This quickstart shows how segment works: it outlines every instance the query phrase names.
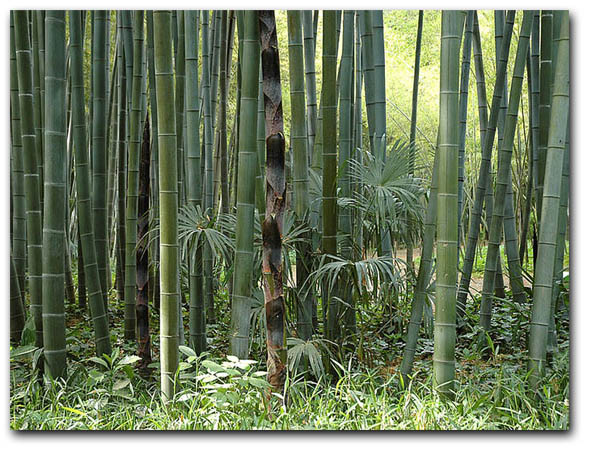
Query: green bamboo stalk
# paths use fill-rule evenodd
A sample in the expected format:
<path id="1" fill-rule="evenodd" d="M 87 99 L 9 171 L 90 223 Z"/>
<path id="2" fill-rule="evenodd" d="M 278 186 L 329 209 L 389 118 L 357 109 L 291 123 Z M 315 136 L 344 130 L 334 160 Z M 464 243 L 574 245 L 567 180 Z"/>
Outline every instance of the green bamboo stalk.
<path id="1" fill-rule="evenodd" d="M 383 160 L 385 159 L 386 147 L 386 94 L 385 71 L 385 51 L 383 17 L 383 10 L 373 10 L 372 15 L 373 47 L 373 75 L 374 87 L 373 100 L 375 116 L 374 144 L 376 152 L 381 151 Z"/>
<path id="2" fill-rule="evenodd" d="M 71 11 L 69 15 L 70 37 L 71 42 L 70 47 L 71 70 L 73 135 L 75 154 L 77 197 L 78 230 L 85 272 L 85 282 L 88 292 L 90 311 L 95 334 L 96 352 L 99 355 L 111 353 L 108 321 L 102 296 L 102 291 L 93 234 L 93 221 L 90 194 L 90 174 L 86 136 L 85 108 L 84 103 L 83 44 L 81 11 Z"/>
<path id="3" fill-rule="evenodd" d="M 43 129 L 45 122 L 45 18 L 46 12 L 43 10 L 39 10 L 35 12 L 38 43 L 38 61 L 37 72 L 39 73 L 40 89 L 40 123 Z M 37 157 L 38 159 L 38 166 L 40 182 L 43 178 L 43 152 L 45 149 L 45 139 L 44 134 L 41 134 L 41 155 Z M 40 204 L 43 204 L 43 185 L 39 184 L 40 196 Z M 34 61 L 34 71 L 36 69 Z"/>
<path id="4" fill-rule="evenodd" d="M 493 210 L 494 194 L 493 189 L 497 176 L 500 153 L 497 153 L 497 157 L 496 168 L 492 162 L 490 169 L 490 176 L 486 193 L 485 222 L 487 229 L 487 235 L 489 241 L 490 228 L 493 216 Z M 502 47 L 503 33 L 505 18 L 505 10 L 494 10 L 494 17 L 495 45 L 496 68 L 499 66 L 499 60 Z M 504 133 L 504 126 L 506 115 L 508 99 L 508 88 L 507 81 L 505 78 L 500 104 L 497 130 L 498 140 L 497 151 L 501 150 Z M 496 268 L 497 266 L 494 284 L 494 294 L 498 297 L 504 298 L 505 296 L 503 275 L 502 260 L 499 254 Z"/>
<path id="5" fill-rule="evenodd" d="M 67 149 L 66 136 L 66 111 L 65 106 L 66 92 L 65 11 L 47 11 L 46 16 L 46 44 L 45 105 L 46 109 L 45 118 L 46 122 L 44 131 L 46 144 L 44 166 L 44 201 L 42 263 L 42 311 L 45 370 L 54 378 L 63 377 L 66 372 L 66 334 L 64 304 L 64 284 L 65 186 Z M 24 16 L 22 24 L 26 27 L 26 12 L 21 12 Z M 15 21 L 18 35 L 19 21 Z M 20 45 L 17 39 L 17 50 Z"/>
<path id="6" fill-rule="evenodd" d="M 457 251 L 460 252 L 460 244 L 462 236 L 462 217 L 464 202 L 464 184 L 465 162 L 466 139 L 468 100 L 469 78 L 474 15 L 474 11 L 468 11 L 467 14 L 463 40 L 462 59 L 460 78 L 459 113 L 459 144 L 458 155 L 459 159 L 458 170 L 458 238 Z M 459 255 L 457 255 L 457 265 L 459 260 Z"/>
<path id="7" fill-rule="evenodd" d="M 552 64 L 552 40 L 553 18 L 552 11 L 548 10 L 542 10 L 541 15 L 540 58 L 539 81 L 540 85 L 539 104 L 539 133 L 538 156 L 538 178 L 536 192 L 538 204 L 536 208 L 537 215 L 537 219 L 541 221 L 541 216 L 546 159 L 549 129 L 550 113 L 550 106 L 552 95 L 551 89 L 553 65 Z"/>
<path id="8" fill-rule="evenodd" d="M 551 317 L 552 299 L 552 284 L 554 273 L 557 235 L 559 230 L 559 224 L 561 181 L 569 111 L 569 16 L 567 11 L 559 11 L 556 19 L 560 21 L 560 35 L 556 58 L 556 69 L 548 135 L 545 176 L 543 193 L 542 216 L 540 223 L 540 232 L 537 263 L 534 285 L 534 295 L 529 338 L 529 355 L 530 385 L 535 391 L 545 370 L 548 325 Z"/>
<path id="9" fill-rule="evenodd" d="M 132 11 L 120 11 L 121 15 L 123 37 L 123 43 L 125 62 L 127 89 L 127 113 L 130 114 L 132 98 L 133 63 L 133 29 L 131 15 Z"/>
<path id="10" fill-rule="evenodd" d="M 461 279 L 457 295 L 457 303 L 458 307 L 464 307 L 469 290 L 470 281 L 479 234 L 483 204 L 490 181 L 491 155 L 498 121 L 499 111 L 506 74 L 508 55 L 514 22 L 514 11 L 512 10 L 507 13 L 504 29 L 501 53 L 497 69 L 491 108 L 485 127 L 482 123 L 485 104 L 485 98 L 483 74 L 478 68 L 482 68 L 479 56 L 481 52 L 478 23 L 474 17 L 474 43 L 476 51 L 475 56 L 478 93 L 481 134 L 485 128 L 485 135 L 482 148 L 482 160 L 480 166 L 472 212 L 469 221 L 469 226 Z"/>
<path id="11" fill-rule="evenodd" d="M 205 155 L 204 202 L 204 208 L 211 214 L 214 206 L 213 181 L 213 117 L 212 113 L 210 65 L 208 26 L 209 11 L 202 10 L 202 52 L 203 110 L 204 126 L 203 130 L 204 134 L 203 139 L 206 151 Z M 213 262 L 212 251 L 208 248 L 203 248 L 203 300 L 206 310 L 207 321 L 210 323 L 214 322 L 213 266 Z"/>
<path id="12" fill-rule="evenodd" d="M 258 11 L 261 51 L 261 59 L 263 74 L 263 91 L 265 106 L 266 146 L 267 150 L 266 169 L 266 208 L 265 219 L 262 225 L 263 257 L 262 262 L 263 284 L 267 332 L 267 381 L 277 392 L 281 391 L 285 382 L 287 357 L 285 326 L 285 303 L 283 289 L 283 264 L 281 252 L 281 245 L 283 226 L 283 214 L 285 209 L 286 195 L 285 162 L 285 139 L 283 129 L 283 116 L 281 90 L 279 53 L 274 10 Z M 245 63 L 251 60 L 246 57 Z"/>
<path id="13" fill-rule="evenodd" d="M 221 213 L 229 213 L 229 188 L 227 176 L 228 167 L 227 154 L 227 95 L 228 91 L 227 82 L 227 53 L 228 49 L 227 40 L 228 36 L 227 29 L 228 24 L 225 16 L 227 12 L 223 11 L 222 15 L 220 36 L 221 34 L 220 55 L 219 59 L 220 65 L 219 88 L 220 95 L 219 102 L 219 148 L 218 152 L 219 160 L 221 200 Z"/>
<path id="14" fill-rule="evenodd" d="M 559 285 L 562 281 L 564 267 L 563 267 L 565 247 L 565 241 L 568 222 L 569 182 L 569 174 L 570 156 L 569 143 L 570 127 L 567 125 L 567 129 L 563 159 L 561 187 L 559 211 L 557 240 L 556 245 L 554 267 L 554 277 L 552 293 L 552 309 L 551 307 L 547 344 L 547 353 L 551 356 L 558 352 L 557 334 L 555 316 L 557 301 L 559 298 Z"/>
<path id="15" fill-rule="evenodd" d="M 212 125 L 213 132 L 215 131 L 217 120 L 216 112 L 217 110 L 217 97 L 219 74 L 219 65 L 221 41 L 221 29 L 220 25 L 222 20 L 222 11 L 218 10 L 219 11 L 213 11 L 213 30 L 212 39 L 210 72 L 211 96 L 210 100 Z M 216 136 L 214 145 L 216 150 L 213 150 L 214 156 L 217 156 L 216 149 L 218 145 L 218 136 Z"/>
<path id="16" fill-rule="evenodd" d="M 494 208 L 490 230 L 490 236 L 488 245 L 480 311 L 480 324 L 485 331 L 489 331 L 491 324 L 491 315 L 492 295 L 502 233 L 502 223 L 505 211 L 505 199 L 508 185 L 512 185 L 511 160 L 514 137 L 518 118 L 518 111 L 522 86 L 524 70 L 533 17 L 533 11 L 525 11 L 523 17 L 510 91 L 509 102 L 504 134 L 499 155 L 498 175 L 494 197 Z M 513 292 L 517 291 L 513 297 L 518 301 L 524 301 L 524 295 L 520 296 L 518 290 L 520 285 L 522 294 L 522 280 L 519 276 L 514 276 L 511 270 L 511 282 L 514 286 Z M 518 263 L 518 253 L 514 250 L 514 256 L 517 261 L 516 265 L 520 273 L 520 267 Z"/>
<path id="17" fill-rule="evenodd" d="M 416 143 L 417 110 L 418 106 L 418 91 L 420 68 L 420 64 L 423 24 L 423 10 L 420 10 L 418 14 L 417 34 L 415 52 L 415 60 L 413 78 L 413 83 L 409 141 L 409 171 L 410 175 L 414 174 L 415 165 Z M 413 247 L 411 237 L 407 235 L 406 244 L 406 262 L 410 271 L 413 271 Z M 412 223 L 409 215 L 406 220 L 409 227 Z M 459 193 L 460 196 L 460 188 Z"/>
<path id="18" fill-rule="evenodd" d="M 507 188 L 504 206 L 504 214 L 502 218 L 505 241 L 505 250 L 509 274 L 509 281 L 513 295 L 515 301 L 522 303 L 526 300 L 522 279 L 518 253 L 516 224 L 514 208 L 512 182 Z M 499 113 L 498 126 L 498 151 L 502 150 L 502 146 L 504 138 L 505 124 L 505 120 L 507 113 L 508 92 L 506 80 L 505 80 Z M 496 48 L 496 62 L 497 66 L 500 55 L 503 35 L 504 19 L 504 10 L 495 10 Z M 504 298 L 502 271 L 500 255 L 498 257 L 496 273 L 494 278 L 495 294 Z M 493 203 L 491 187 L 487 187 L 491 200 L 489 206 L 488 213 L 493 213 Z M 488 231 L 493 219 L 493 214 L 488 216 Z M 498 156 L 498 170 L 500 165 L 500 158 L 501 154 L 499 151 Z"/>
<path id="19" fill-rule="evenodd" d="M 442 11 L 440 85 L 440 118 L 439 167 L 445 171 L 438 175 L 437 236 L 436 304 L 434 326 L 434 348 L 433 363 L 434 385 L 444 395 L 451 396 L 454 390 L 456 322 L 456 267 L 458 227 L 457 219 L 458 207 L 457 201 L 458 185 L 458 118 L 460 36 L 463 18 L 461 11 Z"/>
<path id="20" fill-rule="evenodd" d="M 541 193 L 538 195 L 538 169 L 539 125 L 539 94 L 540 96 L 539 79 L 539 37 L 540 19 L 539 10 L 534 11 L 531 39 L 530 54 L 527 67 L 528 79 L 529 102 L 530 150 L 531 159 L 530 168 L 530 178 L 534 193 L 535 207 L 541 206 Z M 531 209 L 529 205 L 524 220 L 521 234 L 519 254 L 521 264 L 524 259 L 527 246 L 527 237 L 529 230 L 529 218 Z M 531 203 L 531 199 L 528 195 L 528 204 Z"/>
<path id="21" fill-rule="evenodd" d="M 39 178 L 35 145 L 35 134 L 33 120 L 33 105 L 31 60 L 26 11 L 13 11 L 16 60 L 17 65 L 20 121 L 20 131 L 22 140 L 26 223 L 28 286 L 30 297 L 30 307 L 34 320 L 36 335 L 36 347 L 43 347 L 42 308 L 42 220 L 40 202 Z"/>
<path id="22" fill-rule="evenodd" d="M 106 76 L 106 40 L 107 40 L 105 23 L 107 19 L 106 11 L 99 10 L 94 12 L 93 51 L 92 71 L 93 75 L 93 104 L 92 145 L 92 182 L 93 186 L 92 199 L 92 205 L 94 225 L 94 233 L 98 266 L 104 302 L 107 307 L 108 260 L 107 223 L 106 184 L 106 112 L 105 84 Z"/>
<path id="23" fill-rule="evenodd" d="M 288 10 L 287 15 L 289 60 L 290 64 L 290 93 L 291 115 L 291 146 L 293 153 L 293 163 L 294 211 L 299 221 L 304 222 L 307 218 L 310 205 L 308 187 L 309 182 L 308 173 L 308 144 L 304 81 L 305 74 L 303 60 L 303 44 L 301 11 L 295 10 Z M 297 313 L 298 334 L 301 339 L 308 340 L 312 333 L 312 312 L 313 302 L 312 291 L 300 293 L 305 287 L 306 281 L 310 272 L 309 268 L 308 233 L 304 237 L 307 242 L 298 247 L 296 265 Z"/>
<path id="24" fill-rule="evenodd" d="M 362 164 L 363 135 L 362 126 L 362 87 L 363 83 L 362 72 L 362 58 L 360 34 L 360 13 L 356 11 L 355 18 L 355 30 L 354 81 L 355 85 L 354 100 L 353 127 L 354 135 L 352 153 L 354 158 L 358 163 Z M 362 258 L 363 240 L 363 222 L 360 216 L 360 212 L 356 211 L 355 215 L 356 237 L 356 243 L 358 247 L 358 257 Z M 353 183 L 354 191 L 360 192 L 361 190 L 358 179 Z"/>
<path id="25" fill-rule="evenodd" d="M 257 140 L 257 165 L 255 191 L 255 202 L 261 223 L 264 219 L 266 198 L 265 200 L 265 179 L 264 175 L 266 148 L 265 137 L 264 98 L 259 95 L 258 100 Z M 262 68 L 259 68 L 259 89 L 258 93 L 262 94 Z"/>
<path id="26" fill-rule="evenodd" d="M 178 180 L 177 184 L 178 196 L 178 207 L 180 208 L 184 205 L 185 197 L 184 179 L 185 171 L 184 163 L 185 161 L 185 141 L 186 129 L 184 120 L 185 100 L 185 45 L 184 22 L 184 13 L 182 10 L 172 11 L 172 22 L 175 69 L 175 113 L 177 148 L 177 172 Z M 178 299 L 179 341 L 181 345 L 185 344 L 182 306 L 185 295 L 181 286 L 182 281 L 181 276 L 182 270 L 178 269 L 178 286 L 180 290 Z"/>
<path id="27" fill-rule="evenodd" d="M 404 349 L 401 367 L 401 372 L 405 384 L 409 379 L 409 375 L 411 374 L 417 345 L 420 326 L 423 316 L 423 312 L 426 296 L 426 291 L 430 280 L 433 263 L 433 248 L 436 229 L 437 207 L 438 202 L 439 164 L 439 144 L 436 149 L 433 166 L 432 177 L 427 208 L 424 222 L 423 239 L 419 269 L 413 299 L 411 305 L 411 313 L 407 333 L 407 341 Z M 438 134 L 438 145 L 439 143 L 439 132 Z"/>
<path id="28" fill-rule="evenodd" d="M 340 197 L 351 198 L 351 188 L 349 174 L 349 161 L 352 157 L 352 110 L 351 101 L 353 88 L 352 83 L 352 61 L 354 30 L 354 10 L 344 10 L 343 17 L 342 53 L 340 64 L 339 99 L 339 176 Z M 342 258 L 352 259 L 353 252 L 352 225 L 351 212 L 349 207 L 340 207 L 339 212 L 340 254 Z M 348 322 L 346 330 L 351 336 L 355 333 L 356 319 L 352 291 L 349 285 L 350 279 L 340 287 L 341 299 L 346 303 L 344 320 Z"/>
<path id="29" fill-rule="evenodd" d="M 39 39 L 38 35 L 39 31 L 37 25 L 38 15 L 32 12 L 33 22 L 31 29 L 32 45 L 33 84 L 34 106 L 34 121 L 36 153 L 38 165 L 38 173 L 43 179 L 43 150 L 42 148 L 43 138 L 42 110 L 44 105 L 41 98 L 41 85 L 40 76 L 44 76 L 39 72 L 40 64 Z M 40 198 L 43 199 L 43 188 L 40 188 Z"/>
<path id="30" fill-rule="evenodd" d="M 336 196 L 337 156 L 336 117 L 336 47 L 335 24 L 335 11 L 323 11 L 323 68 L 321 100 L 322 104 L 323 126 L 322 130 L 323 144 L 323 151 L 322 155 L 323 167 L 322 200 L 322 252 L 334 256 L 337 252 L 337 200 Z M 332 341 L 337 340 L 339 334 L 338 307 L 337 300 L 330 295 L 323 298 L 324 304 L 327 304 L 327 338 Z"/>
<path id="31" fill-rule="evenodd" d="M 114 62 L 111 79 L 110 102 L 109 104 L 110 108 L 109 120 L 110 132 L 107 136 L 110 146 L 108 150 L 108 161 L 107 208 L 109 236 L 109 257 L 112 256 L 113 247 L 115 239 L 114 232 L 115 219 L 114 215 L 115 211 L 116 180 L 115 177 L 117 173 L 117 155 L 118 133 L 118 98 L 120 79 L 118 76 L 118 66 L 117 62 L 118 54 L 116 48 L 119 44 L 119 38 L 118 33 L 115 39 L 115 51 Z"/>
<path id="32" fill-rule="evenodd" d="M 19 100 L 19 91 L 17 62 L 15 49 L 13 16 L 11 13 L 10 18 L 10 99 L 11 125 L 11 184 L 13 215 L 12 220 L 12 238 L 11 251 L 15 266 L 15 272 L 21 295 L 21 302 L 25 302 L 25 276 L 27 243 L 26 238 L 27 223 L 26 218 L 26 200 L 24 174 L 24 159 L 21 132 L 21 120 Z"/>
<path id="33" fill-rule="evenodd" d="M 153 16 L 152 11 L 146 11 L 147 46 L 148 74 L 148 86 L 150 94 L 151 130 L 152 137 L 151 142 L 151 180 L 152 202 L 152 210 L 153 218 L 158 218 L 159 204 L 158 177 L 158 131 L 157 112 L 156 85 L 154 55 L 154 37 Z M 154 239 L 153 256 L 153 277 L 152 299 L 153 305 L 157 310 L 160 306 L 160 287 L 159 270 L 160 236 L 158 235 Z M 200 183 L 200 191 L 203 186 Z"/>
<path id="34" fill-rule="evenodd" d="M 360 23 L 360 29 L 363 52 L 364 75 L 365 91 L 365 97 L 370 145 L 370 150 L 374 152 L 374 145 L 373 140 L 375 128 L 376 116 L 374 107 L 374 94 L 373 92 L 375 84 L 373 46 L 373 37 L 371 14 L 370 10 L 359 11 Z"/>
<path id="35" fill-rule="evenodd" d="M 13 255 L 11 253 L 10 260 L 11 258 L 10 281 L 10 338 L 12 342 L 19 343 L 21 339 L 21 335 L 25 324 L 25 312 L 22 299 L 20 286 L 18 279 Z"/>
<path id="36" fill-rule="evenodd" d="M 187 127 L 186 131 L 188 148 L 187 156 L 188 180 L 187 192 L 189 204 L 202 207 L 202 186 L 197 183 L 202 182 L 201 168 L 201 155 L 199 131 L 198 127 L 199 121 L 199 100 L 197 83 L 189 83 L 185 85 L 186 123 Z M 201 249 L 197 249 L 191 260 L 190 283 L 190 342 L 197 355 L 206 350 L 206 333 L 204 308 L 202 298 Z M 187 81 L 198 81 L 197 11 L 185 11 L 185 76 Z"/>
<path id="37" fill-rule="evenodd" d="M 118 150 L 118 160 L 117 189 L 118 192 L 117 201 L 117 273 L 120 277 L 118 289 L 118 299 L 124 300 L 125 270 L 125 234 L 126 202 L 126 178 L 127 154 L 126 150 L 127 142 L 127 114 L 128 110 L 127 95 L 126 68 L 126 62 L 124 56 L 124 42 L 119 49 L 119 67 L 121 83 L 120 88 L 119 113 Z"/>
<path id="38" fill-rule="evenodd" d="M 540 133 L 539 129 L 540 99 L 540 13 L 537 9 L 534 14 L 534 20 L 532 30 L 532 37 L 530 61 L 531 73 L 531 91 L 532 103 L 530 109 L 530 114 L 532 126 L 532 135 L 531 142 L 533 149 L 533 156 L 534 190 L 536 194 L 536 207 L 541 206 L 543 187 L 539 187 L 539 149 Z"/>
<path id="39" fill-rule="evenodd" d="M 178 196 L 179 206 L 183 205 L 185 189 L 184 188 L 184 178 L 185 144 L 185 122 L 184 118 L 185 102 L 185 44 L 184 21 L 184 13 L 181 9 L 174 14 L 177 37 L 174 41 L 175 57 L 175 72 L 176 92 L 175 96 L 176 116 L 177 152 L 178 172 Z"/>
<path id="40" fill-rule="evenodd" d="M 253 282 L 254 257 L 253 244 L 253 229 L 247 229 L 254 224 L 256 154 L 257 140 L 258 86 L 259 60 L 260 62 L 258 19 L 256 11 L 245 11 L 244 16 L 242 43 L 243 49 L 240 115 L 240 136 L 239 151 L 236 235 L 236 248 L 234 261 L 230 352 L 239 358 L 247 358 L 249 354 L 250 310 Z"/>
<path id="41" fill-rule="evenodd" d="M 315 59 L 315 36 L 316 32 L 313 28 L 312 14 L 311 10 L 305 10 L 300 12 L 302 19 L 302 28 L 304 44 L 303 48 L 304 58 L 304 72 L 306 91 L 306 106 L 307 138 L 307 150 L 309 161 L 312 156 L 314 148 L 316 130 L 317 111 L 316 96 L 316 82 Z"/>
<path id="42" fill-rule="evenodd" d="M 179 264 L 177 232 L 178 218 L 177 179 L 177 163 L 173 158 L 177 152 L 174 97 L 175 95 L 172 57 L 171 16 L 169 11 L 153 11 L 155 44 L 155 59 L 158 115 L 159 165 L 161 260 L 160 277 L 161 281 L 160 336 L 161 389 L 163 401 L 171 401 L 175 390 L 175 375 L 178 365 L 178 322 L 179 318 L 178 303 L 178 274 Z"/>
<path id="43" fill-rule="evenodd" d="M 127 191 L 125 229 L 125 320 L 124 333 L 125 339 L 132 340 L 136 338 L 135 322 L 136 318 L 136 247 L 138 231 L 138 212 L 139 162 L 141 138 L 140 123 L 142 104 L 142 57 L 144 41 L 143 24 L 143 10 L 134 11 L 133 31 L 134 37 L 132 75 L 132 94 L 131 109 L 129 119 L 129 138 L 127 176 Z"/>

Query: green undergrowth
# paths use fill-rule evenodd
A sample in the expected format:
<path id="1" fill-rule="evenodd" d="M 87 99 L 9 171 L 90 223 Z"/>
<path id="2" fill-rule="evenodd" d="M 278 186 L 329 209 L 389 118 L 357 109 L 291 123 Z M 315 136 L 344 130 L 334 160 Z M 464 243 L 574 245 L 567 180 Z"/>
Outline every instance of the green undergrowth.
<path id="1" fill-rule="evenodd" d="M 11 349 L 10 372 L 10 428 L 17 430 L 129 430 L 145 429 L 166 430 L 242 430 L 265 429 L 301 430 L 567 430 L 569 425 L 569 307 L 568 280 L 564 280 L 560 293 L 556 319 L 558 346 L 539 389 L 529 390 L 527 372 L 527 341 L 531 303 L 517 304 L 511 300 L 510 289 L 505 299 L 495 299 L 491 330 L 483 347 L 478 322 L 479 301 L 469 299 L 464 313 L 458 319 L 456 353 L 456 395 L 454 400 L 442 399 L 432 388 L 433 327 L 427 321 L 421 331 L 411 380 L 404 384 L 400 371 L 412 295 L 408 293 L 401 300 L 399 315 L 393 319 L 385 306 L 366 304 L 360 307 L 357 328 L 360 338 L 359 347 L 344 346 L 344 358 L 335 358 L 328 367 L 326 360 L 327 344 L 320 339 L 305 344 L 296 338 L 293 326 L 288 327 L 288 363 L 297 367 L 289 375 L 285 389 L 279 394 L 269 389 L 266 379 L 264 328 L 257 319 L 252 333 L 251 361 L 227 357 L 229 317 L 228 296 L 222 285 L 215 294 L 216 323 L 207 325 L 210 353 L 198 359 L 188 347 L 180 347 L 179 389 L 173 403 L 166 405 L 161 402 L 158 357 L 158 311 L 151 305 L 152 365 L 144 372 L 137 370 L 136 343 L 122 340 L 123 306 L 112 292 L 110 306 L 112 356 L 95 357 L 92 332 L 88 312 L 67 304 L 67 331 L 68 371 L 66 380 L 51 381 L 40 379 L 31 366 L 41 353 L 35 349 L 33 323 L 29 320 L 20 347 Z M 294 352 L 306 354 L 306 358 L 294 357 Z M 184 306 L 184 321 L 188 311 Z"/>
<path id="2" fill-rule="evenodd" d="M 539 390 L 534 394 L 527 386 L 526 361 L 523 337 L 512 338 L 509 332 L 490 338 L 486 357 L 476 345 L 476 333 L 467 322 L 463 327 L 457 348 L 457 378 L 456 397 L 453 401 L 442 399 L 432 388 L 432 339 L 421 340 L 411 381 L 404 385 L 399 371 L 402 341 L 392 336 L 383 336 L 367 344 L 371 352 L 369 364 L 361 363 L 353 356 L 344 364 L 334 363 L 337 379 L 326 375 L 317 380 L 313 375 L 291 374 L 281 395 L 268 389 L 264 363 L 222 356 L 197 358 L 189 348 L 180 347 L 181 359 L 178 379 L 180 386 L 174 402 L 166 406 L 160 399 L 158 364 L 152 364 L 149 373 L 142 375 L 136 370 L 132 344 L 115 349 L 113 355 L 102 358 L 70 355 L 69 372 L 66 380 L 55 381 L 41 380 L 31 371 L 32 352 L 11 356 L 10 384 L 11 388 L 10 428 L 21 430 L 243 430 L 266 429 L 302 430 L 566 430 L 569 425 L 569 348 L 566 325 L 559 325 L 559 349 Z M 509 323 L 520 325 L 520 321 L 507 319 L 510 311 L 498 313 L 496 328 L 502 333 Z"/>
<path id="3" fill-rule="evenodd" d="M 264 373 L 250 365 L 248 370 L 232 365 L 236 361 L 206 362 L 181 381 L 181 388 L 174 403 L 167 406 L 161 403 L 156 383 L 147 381 L 136 376 L 129 382 L 125 374 L 122 379 L 78 364 L 67 380 L 41 386 L 34 378 L 11 371 L 11 428 L 26 430 L 251 430 L 256 429 L 355 430 L 448 430 L 567 429 L 569 412 L 568 387 L 568 362 L 565 354 L 557 358 L 552 372 L 547 378 L 539 394 L 533 396 L 528 392 L 521 362 L 499 356 L 488 362 L 469 360 L 459 362 L 457 395 L 454 401 L 441 400 L 431 389 L 430 360 L 418 362 L 414 380 L 402 389 L 401 379 L 393 367 L 345 371 L 335 383 L 318 383 L 298 377 L 289 381 L 283 396 L 272 393 L 270 412 L 266 397 L 268 387 L 263 378 Z"/>

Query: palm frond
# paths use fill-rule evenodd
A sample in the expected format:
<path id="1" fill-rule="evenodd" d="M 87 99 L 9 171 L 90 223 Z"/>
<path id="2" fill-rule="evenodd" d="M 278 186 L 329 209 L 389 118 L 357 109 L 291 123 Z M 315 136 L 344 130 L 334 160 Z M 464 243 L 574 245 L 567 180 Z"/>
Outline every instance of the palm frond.
<path id="1" fill-rule="evenodd" d="M 182 257 L 189 256 L 191 260 L 195 260 L 195 254 L 203 245 L 208 244 L 212 251 L 214 257 L 222 257 L 231 262 L 234 249 L 235 227 L 235 216 L 231 214 L 220 214 L 217 216 L 212 216 L 208 210 L 202 210 L 201 206 L 186 205 L 180 208 L 179 221 L 179 233 L 178 237 L 182 242 L 183 246 L 182 251 Z"/>

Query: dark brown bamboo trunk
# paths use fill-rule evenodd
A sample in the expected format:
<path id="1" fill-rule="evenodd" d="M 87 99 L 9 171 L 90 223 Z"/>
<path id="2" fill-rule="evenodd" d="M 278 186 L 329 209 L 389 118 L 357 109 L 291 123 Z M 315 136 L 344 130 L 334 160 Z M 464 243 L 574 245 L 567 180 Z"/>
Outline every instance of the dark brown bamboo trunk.
<path id="1" fill-rule="evenodd" d="M 262 269 L 264 280 L 264 288 L 267 331 L 267 380 L 277 391 L 282 389 L 286 376 L 285 321 L 285 305 L 283 291 L 283 273 L 281 247 L 283 216 L 286 200 L 285 161 L 285 140 L 283 132 L 283 116 L 278 45 L 274 10 L 259 11 L 259 16 L 266 132 L 266 208 L 265 219 L 262 224 L 263 256 Z"/>
<path id="2" fill-rule="evenodd" d="M 149 328 L 148 281 L 148 239 L 147 235 L 149 224 L 150 172 L 150 141 L 149 118 L 146 114 L 139 165 L 139 181 L 137 235 L 138 247 L 136 253 L 136 283 L 137 287 L 136 302 L 136 322 L 138 346 L 138 355 L 141 359 L 138 367 L 145 368 L 151 361 L 151 348 Z"/>
<path id="3" fill-rule="evenodd" d="M 84 263 L 83 258 L 83 254 L 80 235 L 79 236 L 79 231 L 77 237 L 78 242 L 78 302 L 80 310 L 85 310 L 87 306 L 86 295 L 86 280 Z"/>

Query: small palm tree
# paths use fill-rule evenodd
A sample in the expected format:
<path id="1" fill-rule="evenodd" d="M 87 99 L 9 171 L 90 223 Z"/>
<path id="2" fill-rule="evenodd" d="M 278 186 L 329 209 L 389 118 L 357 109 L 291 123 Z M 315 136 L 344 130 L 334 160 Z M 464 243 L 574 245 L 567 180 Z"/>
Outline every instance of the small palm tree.
<path id="1" fill-rule="evenodd" d="M 410 161 L 410 144 L 397 141 L 388 152 L 385 161 L 382 153 L 372 153 L 366 150 L 362 152 L 363 157 L 362 162 L 353 159 L 349 160 L 349 173 L 351 180 L 358 182 L 358 186 L 363 191 L 355 193 L 352 197 L 340 199 L 340 205 L 349 205 L 357 208 L 365 229 L 365 237 L 371 239 L 374 247 L 381 244 L 380 234 L 389 230 L 396 242 L 406 242 L 410 238 L 416 238 L 421 229 L 423 209 L 422 198 L 424 191 L 421 179 L 413 176 L 411 172 Z M 406 221 L 407 216 L 413 221 L 409 225 Z"/>

